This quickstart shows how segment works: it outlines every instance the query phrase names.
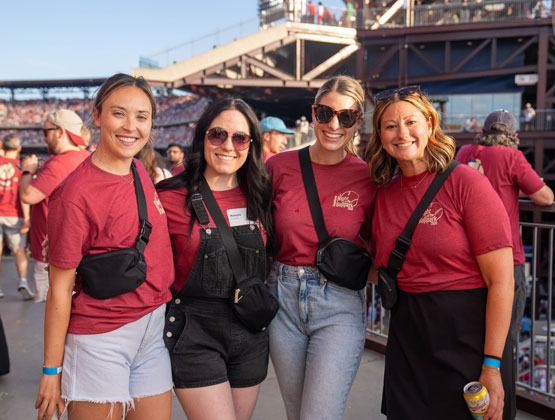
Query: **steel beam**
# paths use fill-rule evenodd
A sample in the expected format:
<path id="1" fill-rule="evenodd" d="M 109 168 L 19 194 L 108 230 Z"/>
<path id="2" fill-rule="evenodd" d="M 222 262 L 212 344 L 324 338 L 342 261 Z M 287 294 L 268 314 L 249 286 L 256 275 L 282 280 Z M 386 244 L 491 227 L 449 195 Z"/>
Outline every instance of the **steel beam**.
<path id="1" fill-rule="evenodd" d="M 348 57 L 357 51 L 361 47 L 358 45 L 348 45 L 316 67 L 302 76 L 302 80 L 312 80 L 323 73 L 327 70 Z"/>

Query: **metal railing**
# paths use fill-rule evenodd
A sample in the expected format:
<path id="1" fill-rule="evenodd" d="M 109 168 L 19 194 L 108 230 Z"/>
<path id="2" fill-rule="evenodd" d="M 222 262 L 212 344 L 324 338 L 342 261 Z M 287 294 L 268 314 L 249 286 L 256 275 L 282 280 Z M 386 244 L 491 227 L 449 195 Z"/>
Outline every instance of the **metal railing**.
<path id="1" fill-rule="evenodd" d="M 551 1 L 525 0 L 486 0 L 480 2 L 476 1 L 443 3 L 441 2 L 423 5 L 417 5 L 408 10 L 403 6 L 389 17 L 388 12 L 394 5 L 393 3 L 385 7 L 365 7 L 357 11 L 357 29 L 372 29 L 414 26 L 434 26 L 438 25 L 515 20 L 527 20 L 551 17 L 553 5 Z"/>
<path id="2" fill-rule="evenodd" d="M 460 113 L 450 113 L 442 116 L 442 127 L 447 132 L 480 132 L 482 125 L 488 114 L 479 114 L 475 115 Z M 535 116 L 530 119 L 526 119 L 525 110 L 521 111 L 517 119 L 517 131 L 521 132 L 526 131 L 555 131 L 555 109 L 547 109 L 545 110 L 535 110 Z"/>
<path id="3" fill-rule="evenodd" d="M 555 291 L 553 285 L 553 263 L 555 219 L 555 205 L 544 207 L 537 206 L 528 200 L 520 200 L 520 212 L 541 212 L 545 219 L 552 218 L 553 222 L 543 223 L 521 222 L 521 233 L 525 244 L 527 292 L 525 314 L 521 326 L 518 356 L 518 377 L 517 386 L 536 395 L 551 401 L 555 401 L 555 309 L 553 305 L 553 295 Z M 369 299 L 367 325 L 367 336 L 372 337 L 387 338 L 389 326 L 389 310 L 382 309 L 377 288 L 373 285 L 368 293 Z"/>

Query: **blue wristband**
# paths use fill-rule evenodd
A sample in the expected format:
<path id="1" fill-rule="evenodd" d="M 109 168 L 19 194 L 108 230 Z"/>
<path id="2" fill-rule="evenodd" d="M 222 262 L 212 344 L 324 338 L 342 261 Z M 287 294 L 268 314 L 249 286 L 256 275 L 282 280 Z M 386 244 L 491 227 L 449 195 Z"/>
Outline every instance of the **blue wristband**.
<path id="1" fill-rule="evenodd" d="M 492 367 L 497 368 L 499 371 L 501 363 L 499 360 L 496 360 L 491 358 L 485 357 L 483 361 L 483 365 L 491 366 Z"/>
<path id="2" fill-rule="evenodd" d="M 51 368 L 53 367 L 47 367 L 43 366 L 43 374 L 50 375 L 56 375 L 62 372 L 62 366 Z"/>

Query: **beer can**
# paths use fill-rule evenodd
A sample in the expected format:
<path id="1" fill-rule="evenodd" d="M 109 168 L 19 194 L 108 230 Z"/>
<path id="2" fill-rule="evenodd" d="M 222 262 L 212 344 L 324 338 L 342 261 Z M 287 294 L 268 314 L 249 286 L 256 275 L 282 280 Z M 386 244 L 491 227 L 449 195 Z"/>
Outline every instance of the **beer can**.
<path id="1" fill-rule="evenodd" d="M 469 409 L 474 419 L 483 420 L 485 415 L 488 411 L 490 400 L 489 394 L 485 386 L 479 382 L 476 381 L 466 384 L 463 390 L 463 395 Z"/>

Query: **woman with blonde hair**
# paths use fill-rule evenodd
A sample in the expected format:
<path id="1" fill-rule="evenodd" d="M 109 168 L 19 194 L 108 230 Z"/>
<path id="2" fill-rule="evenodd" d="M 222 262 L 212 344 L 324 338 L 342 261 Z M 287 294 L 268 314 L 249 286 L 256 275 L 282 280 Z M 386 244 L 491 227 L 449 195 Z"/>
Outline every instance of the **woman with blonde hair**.
<path id="1" fill-rule="evenodd" d="M 270 289 L 279 302 L 280 310 L 270 325 L 270 352 L 289 420 L 327 419 L 334 420 L 343 418 L 348 395 L 356 374 L 364 348 L 366 311 L 365 290 L 353 290 L 326 279 L 316 266 L 316 252 L 320 244 L 311 215 L 301 173 L 298 151 L 288 151 L 274 156 L 268 160 L 267 165 L 273 177 L 273 210 L 276 242 L 273 262 L 268 281 Z M 359 82 L 347 76 L 335 76 L 326 81 L 318 91 L 311 111 L 316 141 L 308 150 L 326 228 L 330 235 L 348 239 L 362 246 L 370 236 L 371 207 L 375 190 L 366 165 L 357 155 L 354 139 L 362 122 L 364 109 L 364 94 Z"/>
<path id="2" fill-rule="evenodd" d="M 465 164 L 454 168 L 418 223 L 401 270 L 396 277 L 399 292 L 396 305 L 392 309 L 386 356 L 382 411 L 389 419 L 426 418 L 467 420 L 470 416 L 462 396 L 464 384 L 478 380 L 488 389 L 491 400 L 486 418 L 500 420 L 503 412 L 503 389 L 499 369 L 510 321 L 513 291 L 512 244 L 508 217 L 501 201 L 485 177 Z M 373 266 L 384 269 L 398 237 L 435 176 L 446 170 L 454 156 L 455 142 L 440 129 L 438 115 L 431 102 L 421 94 L 418 85 L 378 93 L 373 118 L 373 132 L 366 155 L 373 179 L 378 188 L 372 225 L 372 240 L 376 255 Z"/>

